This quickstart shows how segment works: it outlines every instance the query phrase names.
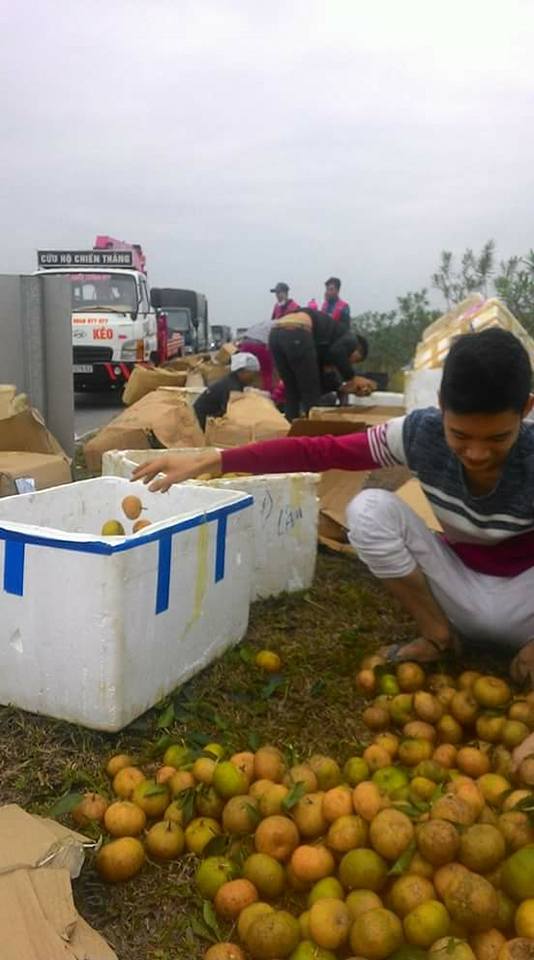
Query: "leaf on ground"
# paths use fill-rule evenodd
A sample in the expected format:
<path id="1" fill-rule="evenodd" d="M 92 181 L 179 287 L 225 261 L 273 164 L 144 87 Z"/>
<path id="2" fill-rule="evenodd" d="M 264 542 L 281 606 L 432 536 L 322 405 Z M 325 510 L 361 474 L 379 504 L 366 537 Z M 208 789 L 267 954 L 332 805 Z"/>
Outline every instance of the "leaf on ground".
<path id="1" fill-rule="evenodd" d="M 408 868 L 415 852 L 417 848 L 416 841 L 413 840 L 393 865 L 389 871 L 389 876 L 397 876 L 403 874 Z"/>
<path id="2" fill-rule="evenodd" d="M 279 688 L 287 683 L 286 678 L 280 674 L 273 674 L 269 680 L 260 690 L 260 695 L 261 699 L 265 700 L 271 697 Z"/>
<path id="3" fill-rule="evenodd" d="M 50 817 L 57 817 L 70 812 L 83 800 L 83 794 L 78 792 L 69 793 L 60 798 L 49 808 L 48 813 Z"/>
<path id="4" fill-rule="evenodd" d="M 195 810 L 195 806 L 196 792 L 195 788 L 190 787 L 180 792 L 174 797 L 174 801 L 181 808 L 183 815 L 184 822 L 189 822 L 193 817 Z"/>
<path id="5" fill-rule="evenodd" d="M 262 818 L 260 813 L 257 807 L 250 803 L 245 803 L 245 807 L 255 828 L 258 825 Z"/>
<path id="6" fill-rule="evenodd" d="M 310 694 L 314 697 L 319 697 L 326 687 L 326 682 L 322 679 L 318 679 L 312 686 L 310 690 Z"/>
<path id="7" fill-rule="evenodd" d="M 219 835 L 213 837 L 205 846 L 202 852 L 202 857 L 221 856 L 225 854 L 229 846 L 230 838 L 225 835 Z"/>
<path id="8" fill-rule="evenodd" d="M 144 796 L 147 797 L 160 796 L 168 793 L 168 789 L 166 785 L 155 783 L 144 792 Z"/>
<path id="9" fill-rule="evenodd" d="M 163 754 L 169 746 L 173 745 L 177 741 L 172 736 L 165 732 L 149 749 L 149 754 L 152 758 Z"/>
<path id="10" fill-rule="evenodd" d="M 209 900 L 204 900 L 202 914 L 203 912 L 203 919 L 206 926 L 220 941 L 222 938 L 215 912 L 212 904 Z"/>
<path id="11" fill-rule="evenodd" d="M 250 731 L 247 740 L 247 744 L 251 751 L 256 752 L 259 748 L 261 743 L 261 739 L 259 735 L 256 731 Z"/>
<path id="12" fill-rule="evenodd" d="M 175 713 L 174 704 L 171 702 L 166 708 L 160 716 L 157 721 L 156 726 L 159 729 L 167 729 L 171 727 L 174 721 L 175 717 Z"/>
<path id="13" fill-rule="evenodd" d="M 200 938 L 215 943 L 220 942 L 220 938 L 215 936 L 206 925 L 202 919 L 195 917 L 191 917 L 191 928 L 195 935 Z"/>
<path id="14" fill-rule="evenodd" d="M 299 780 L 290 790 L 282 802 L 282 808 L 287 812 L 295 806 L 305 795 L 307 791 L 307 787 L 305 783 Z"/>
<path id="15" fill-rule="evenodd" d="M 239 655 L 242 662 L 248 665 L 253 663 L 255 658 L 254 651 L 249 647 L 243 644 L 239 649 Z"/>
<path id="16" fill-rule="evenodd" d="M 187 732 L 185 739 L 187 745 L 195 749 L 202 751 L 205 746 L 210 742 L 210 736 L 200 731 L 196 730 L 192 730 Z"/>

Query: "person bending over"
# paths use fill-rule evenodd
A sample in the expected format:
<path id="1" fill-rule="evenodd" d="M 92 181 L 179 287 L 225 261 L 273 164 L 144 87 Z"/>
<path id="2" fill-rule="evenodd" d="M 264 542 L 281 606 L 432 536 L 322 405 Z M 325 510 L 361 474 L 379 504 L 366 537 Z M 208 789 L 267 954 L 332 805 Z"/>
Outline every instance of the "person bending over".
<path id="1" fill-rule="evenodd" d="M 344 329 L 342 325 L 326 314 L 308 308 L 287 314 L 273 323 L 269 338 L 269 345 L 279 374 L 285 386 L 285 412 L 287 419 L 294 420 L 302 411 L 306 415 L 310 408 L 318 404 L 323 394 L 330 391 L 333 387 L 323 385 L 326 372 L 330 382 L 333 370 L 338 375 L 340 393 L 355 393 L 359 395 L 369 395 L 376 386 L 373 381 L 354 375 L 353 365 L 365 359 L 368 350 L 365 338 Z"/>
<path id="2" fill-rule="evenodd" d="M 338 437 L 286 438 L 189 458 L 163 457 L 139 468 L 133 478 L 151 482 L 151 490 L 167 490 L 171 484 L 206 471 L 261 473 L 328 470 L 332 468 L 362 470 L 407 465 L 419 481 L 443 529 L 443 535 L 433 534 L 419 517 L 393 493 L 375 489 L 365 491 L 351 501 L 347 509 L 348 537 L 361 559 L 415 620 L 419 638 L 386 651 L 390 660 L 433 661 L 458 648 L 460 640 L 508 647 L 513 680 L 534 682 L 534 424 L 524 420 L 534 404 L 530 394 L 532 373 L 528 353 L 515 335 L 495 327 L 480 333 L 463 335 L 453 343 L 444 366 L 440 392 L 440 408 L 419 409 L 363 432 Z"/>
<path id="3" fill-rule="evenodd" d="M 245 387 L 254 383 L 260 370 L 260 365 L 258 359 L 250 353 L 244 352 L 238 352 L 232 355 L 230 363 L 230 374 L 216 381 L 201 394 L 194 403 L 194 410 L 201 427 L 204 431 L 207 417 L 222 417 L 226 412 L 231 391 L 243 391 Z"/>

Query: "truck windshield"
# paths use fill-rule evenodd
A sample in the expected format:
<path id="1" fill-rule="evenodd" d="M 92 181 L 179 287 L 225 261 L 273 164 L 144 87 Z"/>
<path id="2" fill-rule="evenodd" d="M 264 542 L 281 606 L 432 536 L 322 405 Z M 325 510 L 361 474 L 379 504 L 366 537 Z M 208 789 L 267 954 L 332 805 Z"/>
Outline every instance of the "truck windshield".
<path id="1" fill-rule="evenodd" d="M 191 326 L 190 311 L 186 308 L 163 307 L 163 311 L 167 316 L 169 328 L 175 331 L 183 332 L 188 332 Z"/>
<path id="2" fill-rule="evenodd" d="M 99 272 L 94 274 L 84 273 L 77 274 L 67 273 L 57 273 L 70 281 L 71 287 L 73 312 L 93 310 L 110 310 L 114 312 L 130 312 L 138 310 L 138 302 L 136 284 L 133 277 L 125 274 Z"/>

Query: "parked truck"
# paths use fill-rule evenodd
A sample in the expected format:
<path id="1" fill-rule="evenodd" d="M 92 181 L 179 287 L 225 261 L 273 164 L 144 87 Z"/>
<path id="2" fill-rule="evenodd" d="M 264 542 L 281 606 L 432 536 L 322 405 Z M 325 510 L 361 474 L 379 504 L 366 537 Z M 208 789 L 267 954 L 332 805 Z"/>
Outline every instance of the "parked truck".
<path id="1" fill-rule="evenodd" d="M 180 354 L 183 344 L 179 338 L 169 338 L 166 329 L 166 318 L 162 311 L 159 317 L 151 303 L 147 280 L 146 261 L 141 245 L 123 242 L 106 235 L 98 235 L 91 250 L 38 250 L 38 274 L 62 276 L 70 283 L 72 299 L 73 370 L 75 390 L 86 389 L 96 390 L 122 387 L 136 366 L 162 363 Z"/>
<path id="2" fill-rule="evenodd" d="M 183 341 L 183 352 L 187 354 L 204 352 L 209 349 L 208 305 L 205 295 L 192 290 L 172 288 L 151 288 L 151 303 L 158 316 L 165 315 L 168 331 L 169 341 L 172 342 L 172 338 L 180 337 Z"/>
<path id="3" fill-rule="evenodd" d="M 232 341 L 232 332 L 230 327 L 226 325 L 211 325 L 210 346 L 211 349 L 218 349 L 225 343 Z"/>

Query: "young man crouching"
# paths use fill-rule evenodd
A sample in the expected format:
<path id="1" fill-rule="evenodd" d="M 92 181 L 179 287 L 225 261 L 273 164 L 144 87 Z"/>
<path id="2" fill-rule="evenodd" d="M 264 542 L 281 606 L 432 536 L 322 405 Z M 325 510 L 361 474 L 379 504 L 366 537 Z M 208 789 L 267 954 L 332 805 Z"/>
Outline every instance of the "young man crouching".
<path id="1" fill-rule="evenodd" d="M 347 508 L 349 539 L 363 561 L 414 618 L 419 636 L 415 641 L 388 649 L 389 659 L 430 662 L 471 639 L 509 648 L 513 680 L 534 682 L 534 425 L 524 421 L 534 402 L 530 395 L 532 373 L 528 354 L 517 337 L 496 327 L 480 333 L 462 336 L 452 345 L 444 367 L 440 396 L 441 409 L 421 409 L 366 431 L 339 437 L 285 438 L 188 458 L 166 455 L 139 468 L 133 478 L 151 482 L 151 490 L 166 490 L 172 484 L 207 471 L 267 473 L 329 470 L 365 470 L 406 465 L 420 482 L 443 529 L 443 537 L 432 533 L 420 518 L 394 494 L 380 490 L 363 491 Z"/>

